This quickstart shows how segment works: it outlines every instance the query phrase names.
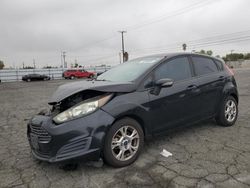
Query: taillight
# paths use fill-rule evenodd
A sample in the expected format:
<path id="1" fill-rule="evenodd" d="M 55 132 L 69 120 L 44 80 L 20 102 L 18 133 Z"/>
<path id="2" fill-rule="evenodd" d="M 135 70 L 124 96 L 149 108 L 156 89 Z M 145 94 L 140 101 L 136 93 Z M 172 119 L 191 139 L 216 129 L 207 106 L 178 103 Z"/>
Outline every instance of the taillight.
<path id="1" fill-rule="evenodd" d="M 234 73 L 233 69 L 229 68 L 228 64 L 227 66 L 226 64 L 225 66 L 229 74 L 231 74 L 233 77 L 235 73 Z"/>

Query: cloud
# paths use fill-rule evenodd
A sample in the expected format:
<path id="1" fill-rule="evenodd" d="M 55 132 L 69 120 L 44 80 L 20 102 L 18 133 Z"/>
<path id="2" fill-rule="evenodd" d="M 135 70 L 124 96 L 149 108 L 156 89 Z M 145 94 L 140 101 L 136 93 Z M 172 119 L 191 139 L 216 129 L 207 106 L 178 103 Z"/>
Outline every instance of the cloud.
<path id="1" fill-rule="evenodd" d="M 39 66 L 43 66 L 49 64 L 56 65 L 60 65 L 60 54 L 62 50 L 67 52 L 67 61 L 72 62 L 76 59 L 83 64 L 89 64 L 114 63 L 119 61 L 118 53 L 120 52 L 121 44 L 120 34 L 116 31 L 123 29 L 129 31 L 125 35 L 125 46 L 131 57 L 160 52 L 157 47 L 163 46 L 163 50 L 174 51 L 181 50 L 181 46 L 176 46 L 172 49 L 166 46 L 175 43 L 179 43 L 195 39 L 202 38 L 219 34 L 230 33 L 243 30 L 250 29 L 249 21 L 250 13 L 248 10 L 250 3 L 248 0 L 212 0 L 208 1 L 162 0 L 129 0 L 125 1 L 117 0 L 84 0 L 86 1 L 74 0 L 70 1 L 64 0 L 59 1 L 53 0 L 13 0 L 11 1 L 5 0 L 0 1 L 0 59 L 3 59 L 7 65 L 20 65 L 24 62 L 32 64 L 32 59 L 35 58 Z M 239 44 L 229 44 L 206 47 L 220 54 L 225 53 L 231 49 L 246 51 L 250 46 L 248 42 L 244 42 Z M 191 5 L 199 5 L 196 7 Z"/>

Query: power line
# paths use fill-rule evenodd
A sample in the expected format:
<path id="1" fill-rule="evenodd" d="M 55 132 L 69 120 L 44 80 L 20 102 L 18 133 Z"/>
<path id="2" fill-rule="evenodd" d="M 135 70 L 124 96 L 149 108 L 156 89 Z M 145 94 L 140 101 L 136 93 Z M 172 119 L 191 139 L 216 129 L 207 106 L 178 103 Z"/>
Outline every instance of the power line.
<path id="1" fill-rule="evenodd" d="M 206 44 L 202 44 L 197 46 L 193 46 L 197 48 L 198 46 L 199 48 L 202 47 L 214 46 L 224 44 L 236 43 L 237 41 L 237 43 L 240 42 L 248 42 L 250 39 L 250 35 L 248 38 L 244 38 L 236 40 L 230 40 L 219 42 L 210 43 Z"/>
<path id="2" fill-rule="evenodd" d="M 210 4 L 211 0 L 203 0 L 205 1 L 200 1 L 197 3 L 195 3 L 183 8 L 170 13 L 166 15 L 163 15 L 152 19 L 152 21 L 148 21 L 144 23 L 132 25 L 133 26 L 124 27 L 127 28 L 129 31 L 138 29 L 142 27 L 157 23 L 163 21 L 167 19 L 181 15 L 191 11 L 195 9 L 203 7 L 209 4 Z"/>
<path id="3" fill-rule="evenodd" d="M 202 0 L 204 1 L 199 2 L 201 1 L 195 3 L 188 6 L 175 11 L 167 15 L 163 15 L 152 19 L 154 21 L 149 21 L 141 24 L 137 24 L 130 26 L 125 27 L 126 29 L 127 27 L 129 31 L 138 29 L 142 27 L 156 23 L 170 18 L 184 14 L 193 10 L 194 9 L 203 7 L 207 5 L 212 1 L 210 0 Z M 91 46 L 107 41 L 117 37 L 112 35 L 112 36 L 106 38 L 101 40 L 90 43 L 86 45 L 83 46 L 85 47 L 80 47 L 77 49 L 84 49 Z"/>
<path id="4" fill-rule="evenodd" d="M 220 45 L 221 44 L 225 44 L 239 42 L 249 41 L 250 34 L 250 30 L 243 30 L 245 31 L 240 31 L 232 33 L 222 34 L 215 35 L 203 38 L 196 39 L 192 40 L 186 41 L 184 42 L 188 44 L 188 48 L 197 48 Z M 183 43 L 179 42 L 175 42 L 177 43 L 173 43 L 162 46 L 157 46 L 148 48 L 132 49 L 130 54 L 134 54 L 141 51 L 140 55 L 141 54 L 145 54 L 145 51 L 151 50 L 150 51 L 151 54 L 156 51 L 158 52 L 160 51 L 173 50 L 179 50 L 181 46 L 179 46 Z M 114 53 L 105 54 L 96 54 L 77 56 L 67 56 L 67 57 L 74 58 L 78 58 L 97 57 L 92 59 L 87 59 L 84 61 L 96 61 L 101 60 L 107 58 L 115 57 L 117 54 L 115 51 Z M 63 52 L 61 52 L 62 66 L 64 66 Z M 54 56 L 45 58 L 44 59 L 54 59 Z M 66 63 L 66 51 L 65 53 L 65 61 Z"/>
<path id="5" fill-rule="evenodd" d="M 246 42 L 250 41 L 250 36 L 244 36 L 246 37 L 241 37 L 233 38 L 225 40 L 219 40 L 211 42 L 207 42 L 201 43 L 195 45 L 191 45 L 191 47 L 199 48 L 204 47 L 213 46 L 225 44 L 231 43 L 242 42 Z M 159 52 L 163 52 L 167 50 L 173 50 L 180 49 L 180 46 L 176 46 L 174 47 L 165 48 L 159 49 L 152 49 L 150 53 L 152 53 L 152 51 L 157 52 L 155 51 Z M 132 51 L 131 53 L 133 54 L 136 53 Z M 143 53 L 144 52 L 140 53 L 143 54 Z"/>
<path id="6" fill-rule="evenodd" d="M 243 31 L 239 31 L 237 32 L 224 34 L 216 35 L 204 38 L 197 39 L 186 41 L 185 42 L 186 44 L 187 42 L 188 46 L 193 45 L 197 45 L 201 43 L 203 44 L 207 42 L 211 42 L 219 40 L 223 40 L 232 39 L 233 37 L 236 38 L 248 37 L 250 33 L 250 30 L 247 30 Z M 166 47 L 173 47 L 180 46 L 183 42 L 175 42 L 177 43 L 173 43 L 165 45 L 157 46 L 149 48 L 135 49 L 130 51 L 134 51 L 149 50 L 162 48 L 166 49 Z M 247 35 L 248 36 L 243 36 L 243 35 Z"/>

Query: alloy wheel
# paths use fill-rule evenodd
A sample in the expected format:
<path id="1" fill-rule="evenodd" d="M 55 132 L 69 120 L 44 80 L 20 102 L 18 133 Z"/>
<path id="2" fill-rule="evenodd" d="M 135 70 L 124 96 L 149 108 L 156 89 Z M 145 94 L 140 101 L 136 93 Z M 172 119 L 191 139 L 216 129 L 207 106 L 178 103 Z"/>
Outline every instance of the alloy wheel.
<path id="1" fill-rule="evenodd" d="M 233 100 L 229 100 L 226 102 L 225 109 L 225 117 L 228 122 L 233 122 L 235 120 L 237 113 L 237 108 L 235 102 Z"/>
<path id="2" fill-rule="evenodd" d="M 126 161 L 130 159 L 137 153 L 139 146 L 140 142 L 140 138 L 138 133 L 136 129 L 131 126 L 125 125 L 127 126 L 122 126 L 114 135 L 112 139 L 111 145 L 112 153 L 115 158 L 120 161 Z"/>

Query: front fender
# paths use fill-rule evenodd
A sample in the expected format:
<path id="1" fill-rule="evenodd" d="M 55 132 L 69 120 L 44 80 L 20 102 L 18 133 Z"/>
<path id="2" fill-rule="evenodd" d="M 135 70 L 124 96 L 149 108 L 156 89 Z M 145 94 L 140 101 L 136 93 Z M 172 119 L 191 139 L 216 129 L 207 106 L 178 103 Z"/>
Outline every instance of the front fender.
<path id="1" fill-rule="evenodd" d="M 124 94 L 118 95 L 116 95 L 109 103 L 102 107 L 103 110 L 108 113 L 117 120 L 118 119 L 120 119 L 124 117 L 129 117 L 133 118 L 138 121 L 141 125 L 144 131 L 146 137 L 147 137 L 151 136 L 151 132 L 152 132 L 150 121 L 148 113 L 149 113 L 149 108 L 147 105 L 149 101 L 149 97 L 147 92 L 135 92 L 131 93 Z"/>

